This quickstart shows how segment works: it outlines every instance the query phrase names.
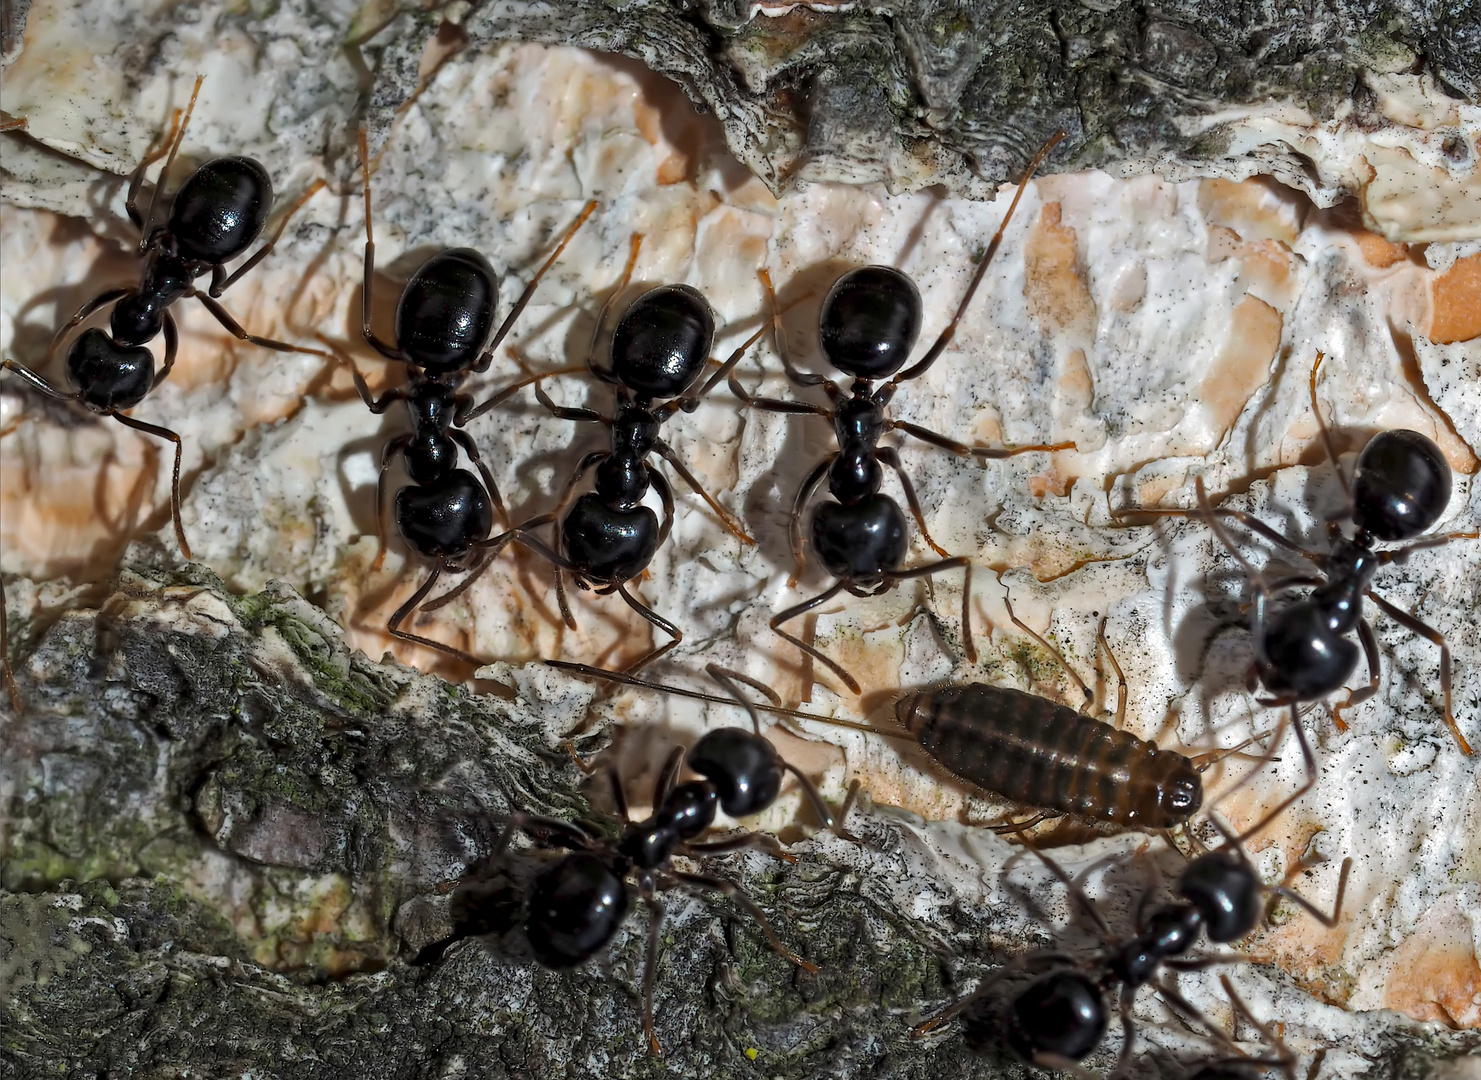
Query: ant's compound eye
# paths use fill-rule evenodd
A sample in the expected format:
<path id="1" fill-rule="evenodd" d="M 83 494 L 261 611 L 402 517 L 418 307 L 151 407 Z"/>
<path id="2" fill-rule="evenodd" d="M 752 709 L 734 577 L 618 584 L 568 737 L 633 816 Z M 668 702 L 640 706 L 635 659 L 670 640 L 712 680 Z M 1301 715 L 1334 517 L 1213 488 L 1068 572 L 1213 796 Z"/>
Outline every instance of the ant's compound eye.
<path id="1" fill-rule="evenodd" d="M 921 298 L 913 282 L 900 271 L 884 266 L 868 266 L 848 272 L 835 283 L 824 302 L 820 315 L 820 345 L 826 359 L 841 371 L 858 379 L 877 379 L 891 376 L 905 364 L 920 332 L 922 320 Z"/>
<path id="2" fill-rule="evenodd" d="M 1370 440 L 1358 458 L 1353 484 L 1354 524 L 1382 541 L 1400 541 L 1414 538 L 1429 529 L 1444 511 L 1450 499 L 1452 482 L 1451 471 L 1438 445 L 1420 433 L 1408 430 L 1382 432 Z"/>

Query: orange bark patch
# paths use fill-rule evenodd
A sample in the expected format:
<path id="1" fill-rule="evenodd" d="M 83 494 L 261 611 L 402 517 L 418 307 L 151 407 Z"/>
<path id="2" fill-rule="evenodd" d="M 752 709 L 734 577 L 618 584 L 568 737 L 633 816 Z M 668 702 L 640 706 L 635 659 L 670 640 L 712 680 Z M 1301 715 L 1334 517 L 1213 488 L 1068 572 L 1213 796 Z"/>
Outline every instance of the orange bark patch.
<path id="1" fill-rule="evenodd" d="M 1465 1028 L 1481 1027 L 1481 970 L 1471 940 L 1470 923 L 1457 909 L 1453 898 L 1447 897 L 1424 915 L 1413 933 L 1394 951 L 1384 1005 L 1419 1021 L 1437 1020 L 1450 1026 Z"/>
<path id="2" fill-rule="evenodd" d="M 1283 322 L 1280 313 L 1259 299 L 1248 295 L 1232 310 L 1234 333 L 1201 385 L 1200 398 L 1210 413 L 1215 428 L 1222 433 L 1235 422 L 1249 398 L 1268 378 L 1271 363 L 1280 344 Z"/>
<path id="3" fill-rule="evenodd" d="M 1202 180 L 1199 185 L 1198 204 L 1200 211 L 1211 225 L 1220 225 L 1235 231 L 1244 241 L 1275 240 L 1290 245 L 1298 234 L 1294 223 L 1281 213 L 1282 207 L 1265 201 L 1266 185 L 1257 179 L 1238 182 L 1215 178 Z"/>
<path id="4" fill-rule="evenodd" d="M 1481 337 L 1481 253 L 1457 260 L 1450 269 L 1434 278 L 1431 287 L 1432 313 L 1427 336 L 1436 344 L 1447 344 Z"/>
<path id="5" fill-rule="evenodd" d="M 1060 203 L 1049 203 L 1042 208 L 1038 219 L 1030 231 L 1024 247 L 1025 271 L 1024 295 L 1030 315 L 1047 328 L 1072 335 L 1077 344 L 1089 344 L 1094 334 L 1096 309 L 1078 261 L 1075 230 L 1062 224 Z"/>
<path id="6" fill-rule="evenodd" d="M 1377 233 L 1358 228 L 1353 231 L 1352 236 L 1365 262 L 1370 266 L 1376 268 L 1388 268 L 1401 261 L 1408 258 L 1408 249 L 1405 245 L 1392 243 Z"/>

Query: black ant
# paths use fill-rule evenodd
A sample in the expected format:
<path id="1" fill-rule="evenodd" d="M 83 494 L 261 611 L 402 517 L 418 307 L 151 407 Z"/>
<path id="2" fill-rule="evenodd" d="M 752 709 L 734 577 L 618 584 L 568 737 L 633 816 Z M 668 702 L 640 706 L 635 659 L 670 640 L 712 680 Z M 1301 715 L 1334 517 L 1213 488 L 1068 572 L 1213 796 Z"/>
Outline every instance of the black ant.
<path id="1" fill-rule="evenodd" d="M 574 631 L 576 623 L 564 593 L 563 574 L 570 573 L 580 588 L 594 588 L 599 595 L 618 594 L 632 609 L 671 638 L 626 666 L 626 671 L 637 671 L 678 645 L 683 636 L 680 629 L 648 607 L 627 588 L 627 583 L 642 574 L 672 528 L 674 512 L 673 492 L 663 474 L 649 464 L 648 456 L 656 452 L 712 509 L 729 532 L 745 543 L 754 543 L 739 524 L 706 490 L 659 433 L 663 424 L 679 411 L 692 412 L 706 393 L 732 370 L 748 348 L 766 332 L 764 326 L 743 343 L 699 390 L 690 392 L 709 361 L 715 332 L 713 312 L 700 292 L 687 285 L 664 285 L 645 292 L 626 308 L 611 334 L 609 366 L 598 364 L 598 350 L 612 307 L 631 279 L 643 237 L 634 235 L 624 273 L 599 316 L 587 362 L 591 375 L 616 387 L 616 409 L 610 417 L 589 409 L 558 406 L 536 380 L 536 398 L 558 419 L 604 424 L 610 431 L 610 449 L 586 454 L 573 472 L 555 509 L 527 520 L 478 546 L 490 549 L 484 567 L 511 541 L 517 541 L 553 563 L 558 601 L 564 623 Z M 472 583 L 471 577 L 427 606 L 428 610 L 443 605 Z M 662 520 L 642 502 L 651 485 L 663 507 Z M 576 497 L 575 490 L 586 473 L 595 468 L 594 490 Z M 533 530 L 556 522 L 555 545 L 546 544 Z M 500 399 L 524 383 L 501 391 Z"/>
<path id="2" fill-rule="evenodd" d="M 362 297 L 362 331 L 365 339 L 381 356 L 407 364 L 407 384 L 375 398 L 354 364 L 346 358 L 359 395 L 372 413 L 383 414 L 395 400 L 407 402 L 414 431 L 394 437 L 384 448 L 376 495 L 379 548 L 372 570 L 382 565 L 386 550 L 384 491 L 387 472 L 399 453 L 413 482 L 395 493 L 395 519 L 400 534 L 412 550 L 435 565 L 425 581 L 389 618 L 386 629 L 395 638 L 433 648 L 479 668 L 483 662 L 456 647 L 399 629 L 444 573 L 461 573 L 473 568 L 475 557 L 493 526 L 495 511 L 508 520 L 497 485 L 463 425 L 502 402 L 515 386 L 475 406 L 472 397 L 458 391 L 468 374 L 488 370 L 495 351 L 532 298 L 538 284 L 598 204 L 588 202 L 494 332 L 499 279 L 484 255 L 470 248 L 449 249 L 432 256 L 417 269 L 403 289 L 394 315 L 395 346 L 382 341 L 371 327 L 374 250 L 368 145 L 363 128 L 360 133 L 366 232 Z M 479 476 L 457 466 L 459 447 L 478 470 Z"/>
<path id="3" fill-rule="evenodd" d="M 959 566 L 965 571 L 961 623 L 967 659 L 977 660 L 970 622 L 971 562 L 967 556 L 950 556 L 930 535 L 916 494 L 894 448 L 878 446 L 887 431 L 897 430 L 956 455 L 998 460 L 1026 452 L 1071 449 L 1074 443 L 1039 444 L 1010 448 L 993 448 L 964 444 L 909 422 L 888 418 L 887 407 L 900 383 L 923 376 L 950 344 L 1022 195 L 1039 164 L 1064 136 L 1060 131 L 1045 144 L 1030 163 L 1003 220 L 987 248 L 952 319 L 920 361 L 902 371 L 922 326 L 922 302 L 916 286 L 905 274 L 889 266 L 865 266 L 845 273 L 832 287 L 820 309 L 819 338 L 824 358 L 855 381 L 847 393 L 825 376 L 798 371 L 790 361 L 769 273 L 759 273 L 772 305 L 777 350 L 788 379 L 799 386 L 822 386 L 834 407 L 750 395 L 734 377 L 728 381 L 732 392 L 748 405 L 775 412 L 819 415 L 831 420 L 839 448 L 816 465 L 802 483 L 793 504 L 789 528 L 795 564 L 794 585 L 805 567 L 801 521 L 815 490 L 826 475 L 832 500 L 820 504 L 811 518 L 811 546 L 836 582 L 823 592 L 776 615 L 769 624 L 773 631 L 834 672 L 856 695 L 861 689 L 855 678 L 811 644 L 781 629 L 783 624 L 827 602 L 844 589 L 857 596 L 877 596 L 902 580 L 925 577 Z M 895 471 L 923 539 L 942 559 L 924 566 L 900 570 L 908 549 L 908 526 L 896 501 L 880 492 L 884 464 Z M 890 380 L 876 390 L 875 380 Z"/>
<path id="4" fill-rule="evenodd" d="M 32 370 L 8 358 L 0 364 L 49 397 L 78 402 L 91 411 L 175 444 L 171 491 L 172 520 L 179 547 L 186 559 L 192 558 L 181 520 L 180 476 L 184 444 L 173 430 L 126 415 L 169 376 L 176 359 L 179 333 L 169 308 L 184 297 L 196 298 L 234 337 L 272 350 L 333 357 L 330 353 L 248 334 L 215 299 L 272 252 L 290 219 L 325 183 L 315 181 L 285 215 L 271 239 L 230 274 L 224 266 L 256 241 L 267 221 L 273 202 L 272 182 L 265 168 L 254 159 L 237 156 L 212 159 L 199 166 L 175 193 L 165 225 L 154 226 L 156 208 L 195 105 L 203 77 L 198 77 L 184 117 L 177 111 L 170 131 L 161 144 L 151 147 L 131 176 L 125 202 L 126 213 L 142 234 L 135 253 L 145 261 L 138 287 L 109 289 L 85 303 L 55 334 L 47 353 L 48 363 L 70 331 L 101 309 L 112 305 L 109 332 L 95 327 L 84 331 L 69 348 L 66 372 L 74 392 L 64 392 Z M 144 215 L 136 205 L 147 168 L 162 157 L 167 158 Z M 166 353 L 158 372 L 147 344 L 163 332 Z M 203 293 L 192 282 L 209 270 L 212 284 Z"/>
<path id="5" fill-rule="evenodd" d="M 1444 700 L 1444 719 L 1463 753 L 1473 753 L 1452 712 L 1451 654 L 1444 635 L 1373 591 L 1372 582 L 1383 565 L 1405 562 L 1414 551 L 1480 535 L 1474 530 L 1417 539 L 1436 522 L 1449 503 L 1452 484 L 1451 470 L 1437 445 L 1419 432 L 1405 429 L 1381 432 L 1370 439 L 1358 456 L 1351 483 L 1344 473 L 1316 396 L 1318 372 L 1325 356 L 1318 351 L 1309 379 L 1312 407 L 1328 454 L 1347 499 L 1355 534 L 1347 539 L 1337 517 L 1326 522 L 1331 548 L 1327 553 L 1306 550 L 1247 512 L 1211 506 L 1201 476 L 1196 482 L 1199 511 L 1129 509 L 1122 513 L 1185 517 L 1197 512 L 1207 518 L 1215 535 L 1243 569 L 1256 593 L 1251 629 L 1256 653 L 1247 678 L 1252 691 L 1260 683 L 1271 696 L 1259 703 L 1280 707 L 1320 699 L 1344 687 L 1356 667 L 1359 649 L 1348 636 L 1356 629 L 1369 671 L 1369 685 L 1349 692 L 1331 711 L 1339 730 L 1347 730 L 1341 713 L 1374 695 L 1381 685 L 1381 661 L 1376 633 L 1363 615 L 1362 600 L 1368 596 L 1389 618 L 1441 647 L 1440 679 Z M 1269 581 L 1249 564 L 1217 520 L 1232 517 L 1258 535 L 1314 564 L 1318 572 L 1296 574 Z M 1302 585 L 1315 587 L 1309 595 L 1271 610 L 1273 596 Z M 1300 722 L 1295 723 L 1310 777 L 1315 770 Z M 1375 550 L 1379 542 L 1415 541 L 1395 549 Z"/>
<path id="6" fill-rule="evenodd" d="M 1266 886 L 1244 853 L 1243 844 L 1284 810 L 1286 802 L 1237 837 L 1212 815 L 1208 818 L 1225 842 L 1188 862 L 1173 890 L 1178 900 L 1142 916 L 1151 892 L 1144 894 L 1134 937 L 1118 943 L 1103 914 L 1066 870 L 1020 835 L 1026 845 L 1065 886 L 1078 907 L 1089 916 L 1109 945 L 1100 955 L 1080 962 L 1061 952 L 1034 953 L 995 973 L 970 995 L 916 1026 L 915 1035 L 923 1035 L 962 1012 L 964 1033 L 970 1046 L 1004 1046 L 1019 1060 L 1042 1068 L 1061 1069 L 1094 1080 L 1078 1063 L 1100 1044 L 1110 1021 L 1105 996 L 1116 991 L 1124 1041 L 1111 1080 L 1123 1074 L 1131 1060 L 1134 1036 L 1131 1008 L 1138 988 L 1150 984 L 1179 1008 L 1201 1016 L 1175 989 L 1156 980 L 1158 969 L 1195 970 L 1237 958 L 1217 955 L 1198 959 L 1182 959 L 1204 931 L 1212 942 L 1231 943 L 1255 930 L 1276 896 L 1295 902 L 1329 928 L 1338 923 L 1352 861 L 1349 857 L 1342 863 L 1333 913 L 1328 916 L 1287 885 L 1304 864 L 1298 863 L 1280 886 Z M 1002 977 L 1046 964 L 1050 967 L 1006 1000 L 988 1000 L 988 990 Z"/>
<path id="7" fill-rule="evenodd" d="M 655 782 L 651 817 L 635 822 L 630 817 L 623 785 L 615 770 L 608 768 L 616 810 L 624 828 L 615 839 L 606 839 L 578 823 L 520 814 L 509 817 L 491 859 L 504 850 L 515 830 L 526 830 L 539 845 L 573 851 L 535 877 L 526 900 L 524 933 L 540 963 L 556 969 L 578 966 L 608 945 L 630 911 L 629 878 L 651 914 L 643 981 L 643 1027 L 655 1056 L 663 1053 L 652 1021 L 654 978 L 665 911 L 657 893 L 677 888 L 702 893 L 718 891 L 735 900 L 755 919 L 773 950 L 804 971 L 815 973 L 819 968 L 786 948 L 757 905 L 733 883 L 718 877 L 674 869 L 674 857 L 699 858 L 757 847 L 792 862 L 772 836 L 744 831 L 713 840 L 703 840 L 720 809 L 735 819 L 761 813 L 777 799 L 785 771 L 795 774 L 823 825 L 830 829 L 847 818 L 854 790 L 836 818 L 806 776 L 786 762 L 760 731 L 759 716 L 731 681 L 732 676 L 768 694 L 770 690 L 739 674 L 711 666 L 709 671 L 751 715 L 752 728 L 726 727 L 712 729 L 687 751 L 678 746 L 670 753 Z M 550 662 L 561 669 L 604 679 L 613 673 L 587 666 Z M 703 778 L 678 782 L 682 767 Z"/>

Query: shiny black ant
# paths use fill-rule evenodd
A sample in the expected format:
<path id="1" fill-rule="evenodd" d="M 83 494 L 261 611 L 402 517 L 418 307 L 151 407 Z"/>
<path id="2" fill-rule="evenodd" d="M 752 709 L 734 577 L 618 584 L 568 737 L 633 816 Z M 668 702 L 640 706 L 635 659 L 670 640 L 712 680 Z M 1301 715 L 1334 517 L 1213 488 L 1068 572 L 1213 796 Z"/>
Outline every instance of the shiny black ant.
<path id="1" fill-rule="evenodd" d="M 394 437 L 384 448 L 376 496 L 379 549 L 372 571 L 382 564 L 386 550 L 384 490 L 388 470 L 399 454 L 413 483 L 395 493 L 395 520 L 402 538 L 414 552 L 435 564 L 425 581 L 389 618 L 386 629 L 393 637 L 441 651 L 479 668 L 483 662 L 456 647 L 400 629 L 443 574 L 472 570 L 497 513 L 508 520 L 497 485 L 463 425 L 504 401 L 516 385 L 475 406 L 472 397 L 458 391 L 468 374 L 488 370 L 495 351 L 531 299 L 538 284 L 598 204 L 588 202 L 494 332 L 499 279 L 484 255 L 470 248 L 441 251 L 422 264 L 405 285 L 395 310 L 395 345 L 384 342 L 373 332 L 371 316 L 374 249 L 368 145 L 364 129 L 360 133 L 366 232 L 362 296 L 362 331 L 365 339 L 381 356 L 407 364 L 407 384 L 375 398 L 355 365 L 345 357 L 361 399 L 373 413 L 382 414 L 396 401 L 407 402 L 414 431 Z M 478 469 L 479 476 L 457 466 L 459 448 Z"/>
<path id="2" fill-rule="evenodd" d="M 632 609 L 671 638 L 626 666 L 625 671 L 636 671 L 672 650 L 684 637 L 678 627 L 649 608 L 626 585 L 642 574 L 672 528 L 675 504 L 669 482 L 647 459 L 655 452 L 711 507 L 729 533 L 746 543 L 754 543 L 737 521 L 713 499 L 660 434 L 661 426 L 680 410 L 690 412 L 716 383 L 727 376 L 751 345 L 765 333 L 764 326 L 743 343 L 699 390 L 691 390 L 708 363 L 715 332 L 713 313 L 701 293 L 687 285 L 664 285 L 645 292 L 626 308 L 611 334 L 609 365 L 598 363 L 599 346 L 613 305 L 631 279 L 643 237 L 634 235 L 624 273 L 599 316 L 587 362 L 591 375 L 616 387 L 616 409 L 610 417 L 589 409 L 558 406 L 536 380 L 536 398 L 558 419 L 604 424 L 610 431 L 610 449 L 586 454 L 572 473 L 555 509 L 524 521 L 507 532 L 477 545 L 488 550 L 485 566 L 512 540 L 521 543 L 553 563 L 558 601 L 564 622 L 573 630 L 577 627 L 565 595 L 563 574 L 570 573 L 580 588 L 593 588 L 600 595 L 618 594 Z M 472 583 L 473 576 L 426 606 L 428 610 L 443 605 Z M 642 502 L 651 485 L 663 507 L 662 520 Z M 594 490 L 575 497 L 575 492 L 584 475 L 595 468 Z M 554 546 L 537 536 L 535 530 L 556 523 Z M 500 393 L 501 399 L 523 382 Z"/>
<path id="3" fill-rule="evenodd" d="M 1077 1064 L 1100 1044 L 1110 1022 L 1106 995 L 1116 992 L 1124 1042 L 1111 1078 L 1122 1076 L 1131 1060 L 1134 1037 L 1131 1009 L 1138 989 L 1149 984 L 1180 1009 L 1202 1015 L 1173 988 L 1157 980 L 1158 969 L 1195 970 L 1238 958 L 1230 956 L 1183 958 L 1204 932 L 1213 942 L 1231 943 L 1254 931 L 1277 896 L 1295 902 L 1329 928 L 1338 923 L 1352 861 L 1349 857 L 1342 863 L 1333 913 L 1329 917 L 1287 884 L 1304 866 L 1299 862 L 1281 885 L 1266 886 L 1244 853 L 1243 843 L 1285 810 L 1285 802 L 1244 833 L 1236 837 L 1211 814 L 1209 819 L 1225 843 L 1190 860 L 1173 888 L 1178 900 L 1143 915 L 1151 890 L 1143 896 L 1135 935 L 1082 962 L 1060 952 L 1035 953 L 1011 964 L 987 979 L 976 991 L 916 1026 L 914 1034 L 923 1035 L 960 1013 L 968 1045 L 979 1047 L 1003 1046 L 1022 1062 L 1095 1079 Z M 1108 943 L 1117 942 L 1107 920 L 1073 877 L 1019 834 L 1027 846 L 1064 885 L 1079 908 L 1088 915 Z M 1004 976 L 1024 973 L 1047 964 L 1049 968 L 1006 999 L 989 997 L 988 990 Z"/>
<path id="4" fill-rule="evenodd" d="M 1357 630 L 1369 672 L 1369 685 L 1349 692 L 1331 711 L 1339 730 L 1347 730 L 1340 713 L 1376 694 L 1382 682 L 1378 637 L 1363 613 L 1363 597 L 1369 597 L 1389 618 L 1440 647 L 1440 679 L 1444 700 L 1444 719 L 1463 753 L 1473 753 L 1452 712 L 1451 654 L 1444 635 L 1373 591 L 1372 582 L 1383 565 L 1405 562 L 1414 551 L 1480 535 L 1474 530 L 1417 539 L 1436 522 L 1449 503 L 1452 483 L 1451 470 L 1436 443 L 1412 430 L 1385 431 L 1373 436 L 1359 453 L 1351 483 L 1343 472 L 1330 431 L 1321 413 L 1316 392 L 1318 373 L 1324 357 L 1318 352 L 1309 380 L 1312 407 L 1327 452 L 1346 497 L 1355 534 L 1345 537 L 1339 517 L 1327 522 L 1331 549 L 1325 553 L 1306 550 L 1245 511 L 1212 507 L 1200 477 L 1196 482 L 1199 511 L 1129 509 L 1118 515 L 1203 516 L 1248 577 L 1256 593 L 1251 627 L 1256 653 L 1247 678 L 1252 691 L 1260 683 L 1271 696 L 1260 704 L 1296 708 L 1296 704 L 1320 699 L 1344 687 L 1355 669 L 1360 649 L 1347 636 Z M 1243 557 L 1217 519 L 1231 517 L 1261 537 L 1313 563 L 1319 572 L 1294 574 L 1270 582 Z M 1271 611 L 1274 596 L 1303 585 L 1314 587 L 1311 593 Z M 1315 767 L 1300 722 L 1295 723 L 1310 777 Z M 1379 542 L 1414 541 L 1396 549 L 1376 550 Z"/>
<path id="5" fill-rule="evenodd" d="M 751 396 L 734 377 L 728 381 L 732 392 L 748 405 L 775 412 L 818 415 L 831 420 L 839 448 L 816 465 L 802 483 L 793 504 L 789 529 L 795 565 L 794 585 L 805 569 L 801 520 L 816 489 L 826 475 L 831 499 L 818 505 L 809 529 L 812 547 L 835 582 L 823 592 L 776 615 L 768 623 L 774 632 L 829 668 L 857 695 L 859 683 L 841 666 L 812 645 L 782 629 L 782 625 L 830 600 L 843 589 L 857 596 L 877 596 L 901 581 L 960 567 L 964 572 L 961 626 L 967 659 L 977 660 L 970 619 L 972 566 L 968 556 L 950 556 L 930 535 L 916 494 L 894 448 L 878 446 L 882 435 L 895 430 L 959 455 L 998 460 L 1026 452 L 1071 449 L 1074 443 L 1039 444 L 1010 448 L 993 448 L 964 444 L 912 423 L 889 418 L 886 410 L 900 383 L 923 376 L 950 344 L 1030 179 L 1048 153 L 1064 137 L 1061 131 L 1046 143 L 1030 163 L 1002 222 L 987 248 L 952 319 L 920 361 L 902 371 L 922 326 L 922 302 L 917 288 L 907 275 L 889 266 L 865 266 L 845 273 L 831 288 L 820 310 L 819 339 L 824 358 L 855 381 L 847 393 L 825 376 L 798 371 L 790 362 L 772 284 L 765 269 L 759 275 L 771 300 L 777 349 L 788 380 L 800 386 L 821 386 L 832 402 L 832 409 L 805 402 Z M 923 539 L 942 559 L 923 566 L 900 570 L 908 549 L 907 523 L 896 501 L 881 492 L 884 464 L 896 473 Z M 873 382 L 889 379 L 876 390 Z"/>
<path id="6" fill-rule="evenodd" d="M 184 297 L 196 298 L 234 337 L 272 350 L 333 357 L 330 353 L 248 334 L 216 299 L 272 251 L 291 218 L 325 183 L 315 181 L 287 212 L 269 241 L 230 274 L 224 266 L 256 241 L 267 221 L 273 202 L 272 182 L 265 168 L 254 159 L 237 156 L 212 159 L 199 166 L 175 193 L 165 225 L 153 225 L 160 196 L 190 120 L 203 79 L 198 77 L 184 117 L 177 110 L 170 132 L 161 143 L 149 149 L 131 177 L 125 201 L 126 214 L 141 233 L 136 253 L 145 262 L 138 287 L 109 289 L 85 303 L 55 334 L 47 353 L 48 363 L 70 332 L 99 310 L 112 305 L 109 332 L 95 327 L 82 332 L 68 351 L 66 373 L 73 392 L 64 392 L 36 372 L 8 358 L 0 364 L 49 397 L 78 402 L 91 411 L 175 444 L 171 491 L 172 522 L 180 550 L 187 560 L 192 557 L 181 519 L 180 476 L 184 444 L 173 430 L 126 415 L 169 376 L 176 359 L 179 333 L 169 308 Z M 163 156 L 166 160 L 145 214 L 139 213 L 138 198 L 147 168 Z M 147 345 L 163 332 L 166 353 L 159 370 Z M 209 270 L 212 283 L 204 293 L 192 283 Z"/>
<path id="7" fill-rule="evenodd" d="M 641 821 L 631 820 L 623 785 L 615 769 L 607 769 L 622 831 L 615 839 L 606 839 L 582 825 L 546 817 L 515 815 L 509 818 L 493 855 L 505 850 L 515 830 L 525 830 L 540 846 L 572 851 L 534 878 L 525 904 L 524 931 L 537 960 L 556 970 L 577 966 L 608 946 L 630 911 L 629 879 L 651 914 L 642 989 L 644 1030 L 655 1056 L 663 1053 L 652 1021 L 654 980 L 665 910 L 657 894 L 676 888 L 698 893 L 721 892 L 741 905 L 756 921 L 774 952 L 810 974 L 820 969 L 785 947 L 757 905 L 735 884 L 720 877 L 678 870 L 671 865 L 675 857 L 697 859 L 755 847 L 792 861 L 773 836 L 745 831 L 712 840 L 701 839 L 712 826 L 719 808 L 735 819 L 763 812 L 776 800 L 786 771 L 795 774 L 824 827 L 832 829 L 847 818 L 854 791 L 836 818 L 807 777 L 786 761 L 760 732 L 759 716 L 734 685 L 735 678 L 769 694 L 769 689 L 739 674 L 711 666 L 710 672 L 750 714 L 753 728 L 725 727 L 710 730 L 689 750 L 674 748 L 655 781 L 651 816 Z M 596 667 L 550 662 L 563 670 L 604 679 L 630 680 Z M 678 782 L 683 767 L 703 778 Z"/>

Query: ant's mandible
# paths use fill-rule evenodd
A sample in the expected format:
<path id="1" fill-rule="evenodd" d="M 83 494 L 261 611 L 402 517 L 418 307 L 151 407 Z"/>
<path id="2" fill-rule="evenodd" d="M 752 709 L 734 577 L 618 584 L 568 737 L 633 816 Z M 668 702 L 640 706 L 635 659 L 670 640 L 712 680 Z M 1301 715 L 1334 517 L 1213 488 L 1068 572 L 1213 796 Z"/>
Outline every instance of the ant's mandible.
<path id="1" fill-rule="evenodd" d="M 360 133 L 366 232 L 362 297 L 362 332 L 366 341 L 385 358 L 405 363 L 408 383 L 375 398 L 355 365 L 347 360 L 359 395 L 372 413 L 383 414 L 395 401 L 406 401 L 414 430 L 393 438 L 384 448 L 376 495 L 379 548 L 372 570 L 382 565 L 386 550 L 384 495 L 387 472 L 399 454 L 412 482 L 396 492 L 394 514 L 399 533 L 413 552 L 434 564 L 424 583 L 391 615 L 386 628 L 393 637 L 440 651 L 477 667 L 484 663 L 459 648 L 401 629 L 401 624 L 416 610 L 443 573 L 462 573 L 474 568 L 497 512 L 508 520 L 497 485 L 463 425 L 502 402 L 517 387 L 511 387 L 478 405 L 458 388 L 470 373 L 487 371 L 495 352 L 531 299 L 539 283 L 598 204 L 593 200 L 586 204 L 495 331 L 499 279 L 484 255 L 470 248 L 448 249 L 430 257 L 408 280 L 399 299 L 394 318 L 395 344 L 384 342 L 373 331 L 371 317 L 374 249 L 368 145 L 364 129 Z M 460 448 L 478 470 L 478 476 L 458 466 Z"/>
<path id="2" fill-rule="evenodd" d="M 968 660 L 977 659 L 970 624 L 971 562 L 967 556 L 951 556 L 931 538 L 917 496 L 894 448 L 879 446 L 880 437 L 894 429 L 961 456 L 999 459 L 1027 452 L 1072 449 L 1073 443 L 1039 444 L 1010 448 L 991 448 L 960 443 L 918 425 L 888 417 L 887 408 L 900 383 L 925 375 L 952 340 L 1027 185 L 1043 159 L 1065 135 L 1059 131 L 1034 156 L 1002 222 L 988 246 L 953 317 L 923 358 L 902 372 L 922 326 L 922 299 L 908 276 L 889 266 L 867 266 L 847 272 L 833 285 L 820 310 L 819 339 L 824 358 L 855 381 L 848 392 L 820 374 L 799 372 L 790 361 L 770 276 L 764 269 L 759 273 L 772 304 L 776 344 L 787 378 L 799 386 L 822 386 L 833 408 L 797 401 L 752 396 L 732 377 L 729 388 L 745 403 L 772 412 L 820 415 L 832 421 L 838 447 L 808 473 L 793 503 L 789 527 L 795 564 L 794 584 L 805 568 L 801 519 L 817 487 L 826 476 L 831 497 L 814 511 L 810 532 L 812 547 L 836 582 L 821 593 L 772 617 L 770 629 L 834 672 L 857 695 L 861 686 L 843 667 L 810 644 L 782 629 L 782 625 L 830 600 L 844 589 L 857 596 L 879 595 L 903 579 L 926 577 L 957 567 L 965 570 L 961 630 Z M 884 464 L 898 475 L 912 515 L 925 541 L 942 559 L 923 566 L 901 570 L 909 546 L 906 520 L 896 501 L 881 492 Z"/>
<path id="3" fill-rule="evenodd" d="M 154 226 L 156 211 L 167 175 L 182 142 L 204 78 L 198 77 L 183 119 L 177 110 L 171 130 L 159 146 L 151 147 L 131 176 L 125 201 L 128 217 L 141 232 L 136 254 L 145 261 L 137 287 L 108 289 L 87 302 L 57 331 L 46 354 L 48 362 L 70 332 L 99 310 L 112 305 L 109 332 L 95 327 L 82 332 L 68 351 L 66 373 L 73 392 L 62 391 L 32 369 L 6 358 L 1 365 L 49 397 L 78 402 L 91 411 L 175 444 L 171 491 L 172 520 L 179 547 L 187 560 L 192 557 L 181 519 L 180 478 L 183 448 L 181 437 L 172 430 L 126 415 L 169 376 L 176 359 L 179 333 L 169 308 L 182 298 L 195 297 L 235 338 L 277 351 L 332 357 L 331 353 L 248 334 L 216 299 L 272 251 L 291 218 L 325 183 L 316 180 L 285 215 L 271 239 L 230 274 L 224 266 L 254 244 L 268 220 L 273 201 L 272 182 L 265 168 L 254 159 L 238 156 L 215 158 L 199 166 L 175 193 L 165 225 Z M 147 168 L 162 157 L 166 160 L 145 214 L 136 205 Z M 158 371 L 148 344 L 163 332 L 166 354 Z M 204 293 L 192 283 L 209 270 L 212 283 Z"/>

